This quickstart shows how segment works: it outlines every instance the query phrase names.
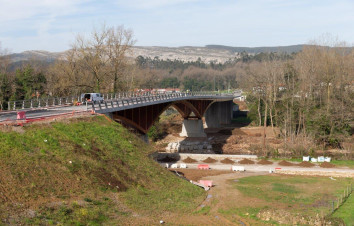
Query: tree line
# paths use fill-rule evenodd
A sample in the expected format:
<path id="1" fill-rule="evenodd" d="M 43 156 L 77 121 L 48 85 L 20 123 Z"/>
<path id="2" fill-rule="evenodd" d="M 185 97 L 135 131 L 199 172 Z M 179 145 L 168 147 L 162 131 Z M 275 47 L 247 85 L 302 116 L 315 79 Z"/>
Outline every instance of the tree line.
<path id="1" fill-rule="evenodd" d="M 243 86 L 247 87 L 248 93 L 247 100 L 250 110 L 249 116 L 260 126 L 281 127 L 280 135 L 284 138 L 284 144 L 291 144 L 315 140 L 317 144 L 329 147 L 350 149 L 353 142 L 345 142 L 353 133 L 354 89 L 354 53 L 353 48 L 347 48 L 341 43 L 334 43 L 332 48 L 319 45 L 306 46 L 303 50 L 290 59 L 282 60 L 271 58 L 261 62 L 253 62 L 246 67 L 247 80 L 242 81 Z"/>

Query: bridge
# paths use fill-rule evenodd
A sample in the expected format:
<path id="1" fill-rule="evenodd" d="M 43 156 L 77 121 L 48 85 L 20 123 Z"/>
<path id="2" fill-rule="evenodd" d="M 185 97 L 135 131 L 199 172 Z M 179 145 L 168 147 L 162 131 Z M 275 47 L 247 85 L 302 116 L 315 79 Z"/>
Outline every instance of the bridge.
<path id="1" fill-rule="evenodd" d="M 89 102 L 76 106 L 80 101 L 80 97 L 62 98 L 56 98 L 37 100 L 15 101 L 9 103 L 10 111 L 6 111 L 0 112 L 0 122 L 15 120 L 17 119 L 18 112 L 22 111 L 26 112 L 26 119 L 65 114 L 73 112 L 91 112 L 104 114 L 116 121 L 133 127 L 143 134 L 146 134 L 150 128 L 158 118 L 167 108 L 172 107 L 176 109 L 184 119 L 182 129 L 181 136 L 194 137 L 205 137 L 202 118 L 205 117 L 205 123 L 207 128 L 216 128 L 223 124 L 230 124 L 232 115 L 232 105 L 233 99 L 241 95 L 200 92 L 183 92 L 179 93 L 164 93 L 160 94 L 142 93 L 144 94 L 131 93 L 106 94 L 104 101 L 99 103 Z"/>

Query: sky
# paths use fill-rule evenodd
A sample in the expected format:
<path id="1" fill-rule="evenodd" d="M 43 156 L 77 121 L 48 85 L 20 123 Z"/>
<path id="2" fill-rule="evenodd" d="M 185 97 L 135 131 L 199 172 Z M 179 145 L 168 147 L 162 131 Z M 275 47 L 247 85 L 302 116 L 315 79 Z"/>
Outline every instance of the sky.
<path id="1" fill-rule="evenodd" d="M 186 46 L 202 46 L 213 44 L 243 47 L 270 46 L 278 46 L 304 44 L 328 34 L 346 42 L 351 46 L 354 44 L 354 0 L 96 0 L 0 0 L 0 38 L 1 48 L 13 53 L 29 50 L 43 50 L 55 52 L 67 50 L 74 41 L 77 34 L 89 34 L 94 27 L 98 28 L 103 24 L 110 26 L 122 26 L 133 31 L 137 46 L 167 46 L 171 47 Z"/>

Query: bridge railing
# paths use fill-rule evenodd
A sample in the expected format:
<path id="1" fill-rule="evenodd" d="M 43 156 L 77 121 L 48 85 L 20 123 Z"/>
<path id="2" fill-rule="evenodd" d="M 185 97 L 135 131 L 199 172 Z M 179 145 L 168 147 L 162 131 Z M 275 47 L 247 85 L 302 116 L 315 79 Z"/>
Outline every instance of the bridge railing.
<path id="1" fill-rule="evenodd" d="M 117 105 L 123 106 L 123 101 L 125 105 L 135 103 L 138 101 L 149 101 L 153 99 L 156 100 L 161 100 L 161 98 L 173 98 L 191 96 L 232 96 L 232 94 L 226 94 L 215 92 L 173 92 L 171 93 L 167 92 L 163 93 L 143 92 L 121 92 L 117 93 L 113 93 L 103 94 L 104 99 L 104 103 L 111 104 L 112 101 L 116 101 Z M 71 105 L 75 104 L 77 102 L 83 102 L 81 96 L 72 96 L 68 97 L 58 97 L 42 98 L 26 100 L 8 101 L 8 110 L 14 110 L 37 109 L 55 107 Z M 115 100 L 119 100 L 118 102 Z"/>
<path id="2" fill-rule="evenodd" d="M 206 92 L 178 92 L 180 93 L 158 94 L 152 94 L 137 96 L 129 96 L 123 95 L 125 96 L 120 96 L 120 98 L 114 99 L 116 98 L 111 98 L 108 94 L 103 102 L 91 102 L 91 106 L 93 111 L 109 109 L 110 108 L 116 108 L 135 105 L 140 104 L 153 102 L 165 100 L 169 100 L 176 99 L 184 97 L 189 97 L 196 96 L 194 97 L 216 96 L 234 96 L 231 94 L 225 94 Z"/>
<path id="3" fill-rule="evenodd" d="M 35 99 L 25 100 L 9 101 L 8 104 L 8 110 L 12 110 L 31 109 L 35 109 L 53 107 L 69 105 L 75 102 L 80 101 L 80 97 L 74 96 L 70 96 L 72 97 L 57 97 L 45 98 Z"/>

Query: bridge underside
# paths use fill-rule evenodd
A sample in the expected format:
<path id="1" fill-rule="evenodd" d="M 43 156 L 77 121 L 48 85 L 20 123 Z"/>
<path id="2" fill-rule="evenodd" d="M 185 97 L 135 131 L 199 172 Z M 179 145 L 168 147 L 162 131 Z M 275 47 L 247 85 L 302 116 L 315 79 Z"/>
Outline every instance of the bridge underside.
<path id="1" fill-rule="evenodd" d="M 212 100 L 184 100 L 182 101 L 170 102 L 140 107 L 114 112 L 110 115 L 114 120 L 119 121 L 134 127 L 142 133 L 146 134 L 150 128 L 162 113 L 169 107 L 173 107 L 181 114 L 184 119 L 189 119 L 193 118 L 197 119 L 201 119 L 206 111 L 209 107 L 214 101 Z"/>

